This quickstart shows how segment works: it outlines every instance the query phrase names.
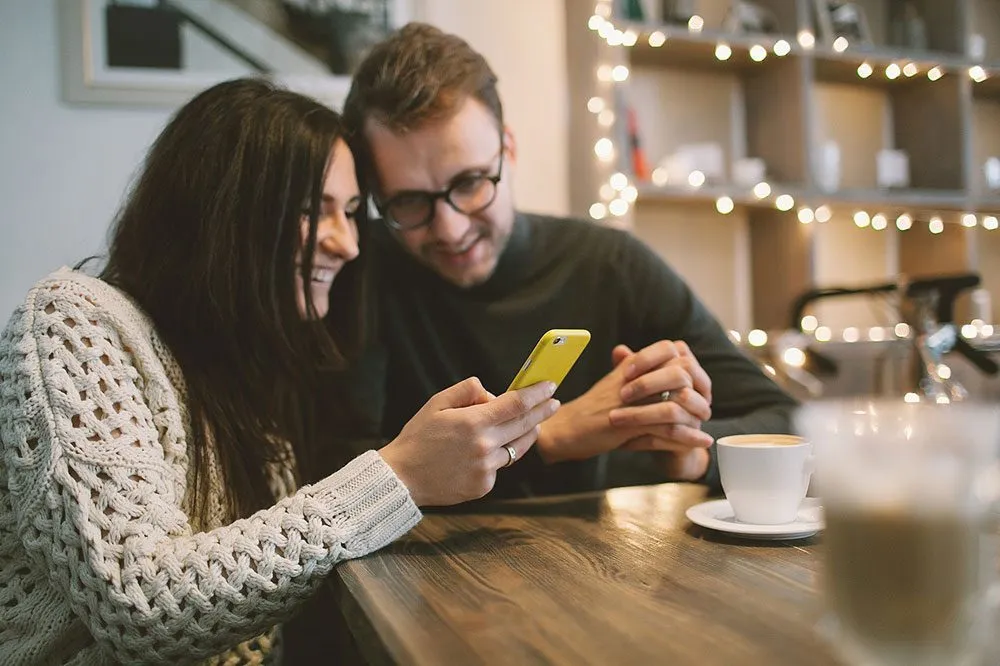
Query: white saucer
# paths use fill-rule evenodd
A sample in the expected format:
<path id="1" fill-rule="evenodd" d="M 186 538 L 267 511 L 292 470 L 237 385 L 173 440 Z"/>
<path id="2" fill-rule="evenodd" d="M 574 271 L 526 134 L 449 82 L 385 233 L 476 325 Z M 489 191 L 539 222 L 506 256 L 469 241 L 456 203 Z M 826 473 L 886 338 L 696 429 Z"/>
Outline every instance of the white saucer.
<path id="1" fill-rule="evenodd" d="M 811 536 L 823 529 L 824 525 L 820 500 L 816 498 L 805 498 L 799 510 L 796 521 L 790 523 L 775 525 L 763 525 L 738 522 L 728 501 L 724 499 L 704 502 L 689 508 L 685 515 L 694 523 L 703 527 L 752 539 L 769 540 L 778 540 L 799 539 Z"/>

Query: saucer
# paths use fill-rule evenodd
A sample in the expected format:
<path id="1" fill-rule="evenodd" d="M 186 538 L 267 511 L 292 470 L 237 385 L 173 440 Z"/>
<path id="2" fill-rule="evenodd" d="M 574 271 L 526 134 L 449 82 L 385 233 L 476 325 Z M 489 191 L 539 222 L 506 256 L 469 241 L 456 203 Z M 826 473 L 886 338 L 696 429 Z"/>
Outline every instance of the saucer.
<path id="1" fill-rule="evenodd" d="M 775 525 L 764 525 L 738 522 L 735 517 L 730 503 L 724 499 L 704 502 L 689 508 L 685 515 L 694 523 L 703 527 L 740 536 L 744 538 L 766 540 L 784 540 L 805 538 L 813 535 L 823 529 L 824 525 L 821 505 L 819 498 L 806 498 L 802 503 L 794 522 Z"/>

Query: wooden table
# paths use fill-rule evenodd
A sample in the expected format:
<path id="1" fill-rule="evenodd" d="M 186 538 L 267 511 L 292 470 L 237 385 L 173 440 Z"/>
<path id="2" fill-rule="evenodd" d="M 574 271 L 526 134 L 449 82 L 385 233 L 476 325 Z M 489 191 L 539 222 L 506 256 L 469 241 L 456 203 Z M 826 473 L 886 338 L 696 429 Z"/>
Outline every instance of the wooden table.
<path id="1" fill-rule="evenodd" d="M 476 513 L 451 512 L 428 515 L 410 535 L 383 551 L 339 566 L 344 613 L 367 659 L 373 663 L 444 665 L 475 664 L 695 664 L 709 666 L 797 665 L 822 666 L 839 663 L 813 629 L 820 615 L 818 537 L 781 543 L 732 539 L 690 524 L 683 511 L 705 498 L 702 487 L 674 484 L 562 497 L 499 503 L 476 509 Z"/>

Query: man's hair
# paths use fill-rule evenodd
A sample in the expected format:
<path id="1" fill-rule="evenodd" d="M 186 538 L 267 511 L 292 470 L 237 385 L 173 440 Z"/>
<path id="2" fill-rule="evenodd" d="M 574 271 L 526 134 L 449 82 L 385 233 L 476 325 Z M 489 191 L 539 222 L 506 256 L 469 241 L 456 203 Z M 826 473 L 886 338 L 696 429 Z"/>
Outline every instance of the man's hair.
<path id="1" fill-rule="evenodd" d="M 502 127 L 503 120 L 502 106 L 497 89 L 497 76 L 483 56 L 462 39 L 430 25 L 416 22 L 408 24 L 374 47 L 359 66 L 353 77 L 352 85 L 344 106 L 344 121 L 349 131 L 356 137 L 360 136 L 368 119 L 372 118 L 394 132 L 401 133 L 418 128 L 425 124 L 450 119 L 469 96 L 483 103 Z"/>

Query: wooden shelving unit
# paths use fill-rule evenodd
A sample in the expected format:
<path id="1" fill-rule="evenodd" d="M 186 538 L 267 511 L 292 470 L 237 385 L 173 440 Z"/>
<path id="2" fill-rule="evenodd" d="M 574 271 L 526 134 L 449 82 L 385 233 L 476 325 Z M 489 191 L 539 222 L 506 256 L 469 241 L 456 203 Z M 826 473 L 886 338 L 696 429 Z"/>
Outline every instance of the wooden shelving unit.
<path id="1" fill-rule="evenodd" d="M 659 2 L 644 2 L 644 20 L 632 22 L 619 14 L 622 3 L 609 0 L 566 0 L 568 60 L 570 64 L 572 164 L 578 165 L 570 190 L 574 213 L 632 228 L 684 275 L 724 323 L 738 330 L 785 328 L 792 299 L 810 287 L 891 279 L 901 271 L 910 275 L 978 270 L 993 298 L 993 319 L 1000 315 L 1000 231 L 990 228 L 1000 214 L 1000 191 L 988 188 L 983 165 L 989 157 L 1000 156 L 1000 0 L 913 0 L 926 23 L 928 50 L 916 51 L 893 44 L 896 0 L 860 0 L 871 30 L 871 44 L 828 43 L 817 25 L 814 0 L 754 0 L 774 13 L 779 29 L 772 35 L 727 32 L 724 22 L 736 0 L 700 0 L 698 26 L 665 25 L 658 15 Z M 761 198 L 750 185 L 734 185 L 731 175 L 699 185 L 664 181 L 661 173 L 642 180 L 631 170 L 629 112 L 637 119 L 638 137 L 652 169 L 681 145 L 710 142 L 721 146 L 727 171 L 736 159 L 753 156 L 766 162 L 769 193 Z M 910 188 L 879 189 L 875 158 L 881 149 L 904 150 L 909 156 Z M 814 314 L 835 328 L 875 326 L 885 322 L 866 302 L 828 307 Z M 840 152 L 840 184 L 834 191 L 824 190 L 820 170 L 822 146 L 835 141 Z M 967 45 L 980 40 L 986 46 L 983 61 L 974 60 Z M 611 187 L 615 173 L 626 175 L 629 188 Z"/>

